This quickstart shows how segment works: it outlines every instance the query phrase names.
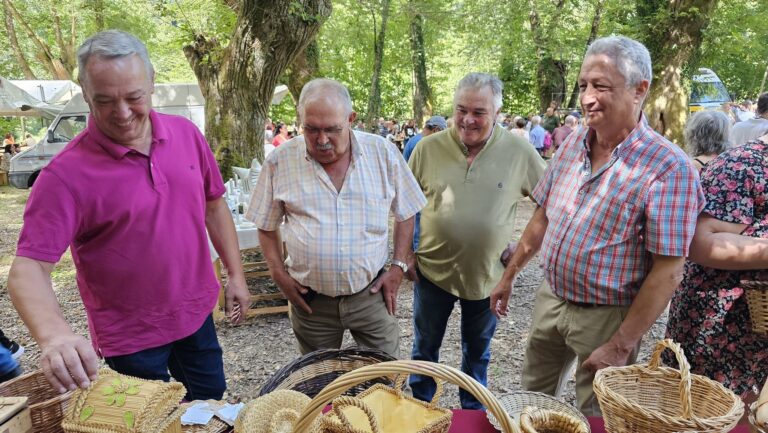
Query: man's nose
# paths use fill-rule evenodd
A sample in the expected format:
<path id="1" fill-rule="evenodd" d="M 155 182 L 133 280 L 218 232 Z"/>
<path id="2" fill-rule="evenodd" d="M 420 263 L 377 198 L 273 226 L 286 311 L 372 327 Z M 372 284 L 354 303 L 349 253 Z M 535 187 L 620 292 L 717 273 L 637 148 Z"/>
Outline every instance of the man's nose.
<path id="1" fill-rule="evenodd" d="M 115 102 L 114 111 L 115 113 L 118 117 L 123 118 L 130 116 L 131 110 L 130 111 L 130 106 L 127 102 L 123 101 L 117 101 Z"/>

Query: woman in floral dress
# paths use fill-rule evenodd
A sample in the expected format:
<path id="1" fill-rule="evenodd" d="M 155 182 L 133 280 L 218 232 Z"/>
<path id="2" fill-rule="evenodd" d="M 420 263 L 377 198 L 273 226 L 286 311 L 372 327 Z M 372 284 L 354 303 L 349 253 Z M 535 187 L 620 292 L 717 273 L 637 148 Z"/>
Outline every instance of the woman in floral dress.
<path id="1" fill-rule="evenodd" d="M 683 280 L 672 300 L 666 335 L 681 344 L 693 372 L 713 378 L 745 399 L 750 399 L 749 392 L 754 386 L 761 387 L 768 376 L 768 337 L 753 333 L 744 290 L 739 282 L 746 280 L 768 280 L 768 143 L 768 134 L 755 141 L 727 150 L 708 164 L 700 177 L 708 203 L 699 218 Z M 668 351 L 664 360 L 671 365 L 676 364 Z"/>

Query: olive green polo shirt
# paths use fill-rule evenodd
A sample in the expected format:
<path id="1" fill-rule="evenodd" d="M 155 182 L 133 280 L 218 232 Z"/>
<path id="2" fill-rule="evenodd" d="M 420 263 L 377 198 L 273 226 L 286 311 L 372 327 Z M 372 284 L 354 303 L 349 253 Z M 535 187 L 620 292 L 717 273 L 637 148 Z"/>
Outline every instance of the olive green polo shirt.
<path id="1" fill-rule="evenodd" d="M 424 137 L 411 155 L 409 165 L 429 202 L 421 211 L 421 231 L 417 256 L 419 269 L 425 277 L 446 291 L 463 299 L 478 300 L 487 298 L 502 276 L 503 267 L 499 259 L 514 233 L 517 203 L 532 192 L 547 166 L 530 143 L 496 125 L 489 140 L 470 165 L 466 162 L 467 151 L 454 128 Z"/>

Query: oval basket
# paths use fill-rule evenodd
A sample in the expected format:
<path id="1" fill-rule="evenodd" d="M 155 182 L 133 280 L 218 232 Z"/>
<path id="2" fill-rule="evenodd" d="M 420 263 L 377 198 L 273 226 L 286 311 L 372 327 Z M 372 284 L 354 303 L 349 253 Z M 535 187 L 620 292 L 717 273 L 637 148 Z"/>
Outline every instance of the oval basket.
<path id="1" fill-rule="evenodd" d="M 457 385 L 474 395 L 481 403 L 499 419 L 504 433 L 520 433 L 519 428 L 512 421 L 509 416 L 503 409 L 496 398 L 489 390 L 469 376 L 454 368 L 445 365 L 424 361 L 402 360 L 400 361 L 392 361 L 366 366 L 344 374 L 325 387 L 310 403 L 303 411 L 294 427 L 294 433 L 308 433 L 312 432 L 317 419 L 317 414 L 336 397 L 342 395 L 347 389 L 365 381 L 383 376 L 388 376 L 402 374 L 421 374 Z"/>
<path id="2" fill-rule="evenodd" d="M 740 284 L 745 291 L 746 299 L 752 325 L 752 331 L 757 334 L 768 335 L 768 282 L 764 281 L 741 281 Z"/>
<path id="3" fill-rule="evenodd" d="M 648 365 L 637 364 L 623 367 L 608 367 L 598 371 L 592 384 L 603 414 L 607 431 L 629 433 L 671 433 L 676 432 L 727 433 L 737 424 L 745 408 L 739 397 L 719 383 L 703 376 L 690 374 L 690 367 L 679 344 L 669 339 L 658 342 Z M 660 366 L 660 355 L 667 347 L 674 352 L 681 370 Z"/>
<path id="4" fill-rule="evenodd" d="M 498 398 L 499 402 L 504 410 L 515 422 L 519 422 L 520 415 L 525 407 L 533 407 L 565 413 L 577 419 L 581 420 L 589 433 L 591 431 L 586 417 L 574 407 L 554 397 L 544 393 L 529 391 L 520 391 L 504 395 Z M 489 421 L 495 428 L 500 429 L 500 425 L 498 421 L 492 413 L 488 412 L 487 415 Z"/>
<path id="5" fill-rule="evenodd" d="M 68 402 L 72 393 L 59 394 L 56 390 L 52 388 L 42 371 L 38 369 L 20 376 L 4 383 L 0 384 L 0 397 L 28 397 L 29 408 L 32 421 L 32 430 L 36 433 L 59 433 L 63 432 L 61 424 L 67 409 Z"/>

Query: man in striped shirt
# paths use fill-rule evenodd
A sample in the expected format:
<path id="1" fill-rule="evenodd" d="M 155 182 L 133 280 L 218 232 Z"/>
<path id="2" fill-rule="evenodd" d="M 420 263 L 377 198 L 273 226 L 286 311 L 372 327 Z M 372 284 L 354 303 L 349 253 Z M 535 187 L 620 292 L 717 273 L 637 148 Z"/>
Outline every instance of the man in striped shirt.
<path id="1" fill-rule="evenodd" d="M 291 304 L 291 323 L 302 354 L 322 348 L 340 348 L 345 329 L 349 329 L 356 342 L 361 346 L 377 348 L 397 357 L 399 353 L 399 328 L 395 317 L 397 292 L 404 274 L 408 273 L 415 214 L 425 205 L 426 199 L 399 151 L 382 137 L 350 129 L 356 117 L 347 88 L 334 80 L 317 79 L 307 84 L 300 95 L 298 110 L 303 126 L 303 135 L 288 141 L 275 150 L 265 161 L 246 217 L 257 225 L 261 244 L 272 278 Z M 384 270 L 388 257 L 388 218 L 390 211 L 394 214 L 394 251 L 389 270 Z M 281 231 L 290 257 L 283 263 L 277 231 L 284 220 Z"/>
<path id="2" fill-rule="evenodd" d="M 705 204 L 697 173 L 684 152 L 649 127 L 642 112 L 652 75 L 650 56 L 643 44 L 621 36 L 598 39 L 588 49 L 579 76 L 580 100 L 588 125 L 571 134 L 533 192 L 533 198 L 538 205 L 501 280 L 492 293 L 489 307 L 498 315 L 504 315 L 515 278 L 527 262 L 540 249 L 546 282 L 538 289 L 523 369 L 522 385 L 525 389 L 557 395 L 560 391 L 574 362 L 578 361 L 576 373 L 576 395 L 579 408 L 585 415 L 600 415 L 600 410 L 592 390 L 595 371 L 608 366 L 619 366 L 634 363 L 642 337 L 663 311 L 682 278 L 683 266 L 694 231 L 696 218 Z"/>

